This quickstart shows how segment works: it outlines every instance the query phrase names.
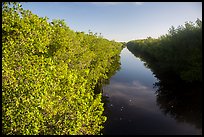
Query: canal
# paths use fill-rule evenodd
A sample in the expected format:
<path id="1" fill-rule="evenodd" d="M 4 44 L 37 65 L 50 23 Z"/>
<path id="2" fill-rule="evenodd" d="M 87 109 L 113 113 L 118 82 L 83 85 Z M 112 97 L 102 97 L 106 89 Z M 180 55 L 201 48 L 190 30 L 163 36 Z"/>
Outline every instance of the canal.
<path id="1" fill-rule="evenodd" d="M 132 135 L 130 134 L 139 135 L 180 135 L 178 134 L 187 135 L 193 135 L 202 134 L 202 121 L 196 120 L 199 118 L 192 118 L 195 116 L 190 114 L 198 112 L 193 112 L 189 114 L 185 108 L 184 114 L 177 113 L 165 112 L 166 110 L 174 112 L 176 106 L 176 110 L 183 111 L 183 109 L 173 103 L 172 105 L 168 105 L 169 108 L 162 109 L 161 101 L 158 101 L 157 93 L 158 87 L 153 85 L 159 81 L 159 79 L 155 78 L 155 76 L 150 69 L 145 66 L 143 61 L 139 58 L 134 56 L 127 48 L 124 48 L 120 55 L 120 59 L 121 67 L 119 71 L 115 75 L 110 78 L 109 84 L 103 86 L 103 95 L 106 99 L 104 107 L 105 107 L 105 114 L 107 118 L 103 132 L 104 135 Z M 191 108 L 187 109 L 190 111 L 196 111 Z M 199 110 L 198 115 L 200 116 Z"/>

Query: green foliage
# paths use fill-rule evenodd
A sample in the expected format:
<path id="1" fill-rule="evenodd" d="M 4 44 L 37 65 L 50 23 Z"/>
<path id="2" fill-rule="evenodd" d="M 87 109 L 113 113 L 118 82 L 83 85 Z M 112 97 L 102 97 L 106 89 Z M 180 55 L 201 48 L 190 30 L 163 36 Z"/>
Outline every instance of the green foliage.
<path id="1" fill-rule="evenodd" d="M 186 22 L 184 26 L 180 26 L 176 28 L 172 26 L 169 30 L 169 33 L 158 38 L 159 39 L 154 39 L 150 37 L 146 39 L 140 40 L 131 41 L 127 43 L 127 48 L 136 55 L 138 55 L 145 59 L 149 65 L 158 76 L 160 78 L 165 75 L 169 75 L 177 77 L 187 82 L 198 82 L 202 81 L 202 21 L 198 18 L 195 23 L 190 22 Z"/>
<path id="2" fill-rule="evenodd" d="M 18 3 L 3 3 L 2 10 L 2 76 L 3 80 L 2 87 L 2 130 L 3 134 L 17 134 L 21 135 L 38 134 L 42 135 L 47 134 L 69 135 L 84 134 L 100 134 L 101 129 L 103 128 L 102 124 L 107 120 L 103 113 L 103 104 L 101 100 L 102 94 L 94 94 L 94 88 L 99 80 L 108 78 L 108 73 L 111 69 L 111 65 L 119 55 L 122 45 L 113 41 L 109 41 L 99 36 L 71 31 L 63 20 L 55 20 L 51 23 L 47 22 L 47 18 L 41 18 L 27 10 L 23 10 Z"/>

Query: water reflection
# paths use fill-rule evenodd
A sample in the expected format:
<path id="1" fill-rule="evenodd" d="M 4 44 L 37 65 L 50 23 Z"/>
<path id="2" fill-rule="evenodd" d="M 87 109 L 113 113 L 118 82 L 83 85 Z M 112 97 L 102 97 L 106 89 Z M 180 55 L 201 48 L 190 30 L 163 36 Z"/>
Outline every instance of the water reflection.
<path id="1" fill-rule="evenodd" d="M 110 134 L 119 135 L 119 134 L 126 135 L 130 134 L 139 135 L 164 135 L 193 134 L 202 134 L 202 127 L 201 120 L 202 122 L 201 102 L 201 96 L 197 95 L 200 99 L 191 96 L 195 96 L 188 91 L 188 97 L 184 97 L 182 91 L 186 91 L 186 89 L 190 89 L 189 87 L 183 88 L 172 87 L 172 85 L 169 87 L 165 85 L 165 82 L 158 81 L 150 70 L 145 67 L 143 62 L 138 58 L 136 58 L 125 48 L 121 53 L 121 68 L 115 75 L 111 77 L 109 84 L 103 86 L 103 93 L 105 105 L 105 114 L 108 118 L 105 124 L 105 128 L 102 132 L 106 135 L 112 135 Z M 155 85 L 153 89 L 153 84 Z"/>
<path id="2" fill-rule="evenodd" d="M 154 98 L 154 94 L 150 94 L 151 91 L 152 93 L 152 89 L 148 87 L 143 85 L 137 81 L 133 81 L 132 83 L 125 83 L 119 82 L 112 80 L 110 84 L 111 84 L 111 87 L 107 86 L 108 87 L 104 87 L 104 94 L 110 98 L 109 101 L 111 101 L 111 105 L 109 102 L 108 107 L 117 107 L 119 106 L 118 110 L 123 109 L 125 109 L 125 107 L 134 107 L 134 109 L 140 109 L 144 111 L 155 111 L 154 107 L 156 104 L 154 103 L 155 99 Z"/>
<path id="3" fill-rule="evenodd" d="M 157 104 L 161 110 L 165 115 L 169 115 L 177 121 L 177 122 L 182 123 L 186 123 L 190 124 L 194 126 L 199 130 L 201 131 L 200 134 L 202 133 L 202 83 L 187 84 L 182 81 L 176 76 L 175 75 L 170 73 L 166 74 L 160 72 L 160 66 L 159 66 L 147 56 L 144 56 L 138 55 L 142 61 L 146 61 L 144 65 L 152 71 L 159 80 L 159 81 L 155 82 L 154 85 L 157 89 L 155 93 L 157 96 L 156 101 L 157 99 Z"/>
<path id="4" fill-rule="evenodd" d="M 152 89 L 141 84 L 138 88 L 134 83 L 122 83 L 115 81 L 111 81 L 110 86 L 106 86 L 104 89 L 108 101 L 105 107 L 106 108 L 105 113 L 109 118 L 105 124 L 105 128 L 103 132 L 105 135 L 116 134 L 125 134 L 146 135 L 157 134 L 155 135 L 164 134 L 200 134 L 201 132 L 197 130 L 187 123 L 177 122 L 172 118 L 168 114 L 167 116 L 163 115 L 160 110 L 157 106 L 155 98 L 155 94 L 150 94 Z"/>
<path id="5" fill-rule="evenodd" d="M 173 84 L 170 85 L 164 82 L 165 81 L 161 81 L 155 84 L 158 89 L 156 92 L 157 96 L 157 103 L 160 108 L 164 114 L 169 115 L 179 122 L 183 122 L 188 123 L 193 125 L 197 128 L 201 130 L 202 130 L 202 90 L 200 86 L 198 85 L 191 86 L 185 85 L 186 86 L 177 84 L 179 83 L 172 85 Z"/>

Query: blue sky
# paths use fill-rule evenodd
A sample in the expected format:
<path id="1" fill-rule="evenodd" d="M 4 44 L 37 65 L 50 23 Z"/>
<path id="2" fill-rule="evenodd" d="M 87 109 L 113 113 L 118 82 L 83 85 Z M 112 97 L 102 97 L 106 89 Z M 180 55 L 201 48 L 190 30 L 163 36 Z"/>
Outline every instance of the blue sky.
<path id="1" fill-rule="evenodd" d="M 135 39 L 140 39 L 145 38 L 149 36 L 156 38 L 168 32 L 168 30 L 172 25 L 176 27 L 180 25 L 184 25 L 185 21 L 190 21 L 195 22 L 197 18 L 202 19 L 202 2 L 28 2 L 26 3 L 22 3 L 24 9 L 29 9 L 35 14 L 41 17 L 47 16 L 50 22 L 53 19 L 64 19 L 69 27 L 75 31 L 83 31 L 87 34 L 90 29 L 94 33 L 101 33 L 104 38 L 111 40 L 120 41 L 124 41 L 126 42 Z"/>

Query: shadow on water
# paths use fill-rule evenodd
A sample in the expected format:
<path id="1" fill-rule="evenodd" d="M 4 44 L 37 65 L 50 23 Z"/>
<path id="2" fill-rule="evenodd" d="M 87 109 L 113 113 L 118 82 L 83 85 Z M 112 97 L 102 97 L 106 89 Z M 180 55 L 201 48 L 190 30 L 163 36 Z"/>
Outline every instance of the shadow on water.
<path id="1" fill-rule="evenodd" d="M 156 96 L 156 100 L 157 104 L 162 112 L 166 115 L 168 115 L 175 119 L 178 123 L 187 123 L 193 125 L 202 132 L 202 82 L 186 83 L 180 79 L 170 71 L 169 70 L 167 74 L 164 69 L 164 72 L 161 71 L 161 66 L 157 65 L 157 62 L 156 62 L 150 58 L 147 57 L 140 54 L 134 54 L 130 49 L 128 50 L 132 53 L 137 57 L 141 57 L 139 58 L 143 61 L 147 63 L 143 64 L 152 71 L 155 76 L 155 77 L 159 79 L 159 82 L 154 83 L 154 88 L 158 89 L 155 91 Z"/>
<path id="2" fill-rule="evenodd" d="M 158 89 L 155 94 L 157 94 L 157 104 L 161 110 L 165 115 L 169 115 L 174 118 L 177 122 L 183 122 L 188 123 L 195 126 L 198 129 L 202 130 L 202 90 L 200 85 L 186 85 L 177 83 L 171 84 L 169 84 L 164 81 L 159 81 L 161 82 L 155 83 L 155 85 Z"/>

